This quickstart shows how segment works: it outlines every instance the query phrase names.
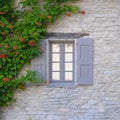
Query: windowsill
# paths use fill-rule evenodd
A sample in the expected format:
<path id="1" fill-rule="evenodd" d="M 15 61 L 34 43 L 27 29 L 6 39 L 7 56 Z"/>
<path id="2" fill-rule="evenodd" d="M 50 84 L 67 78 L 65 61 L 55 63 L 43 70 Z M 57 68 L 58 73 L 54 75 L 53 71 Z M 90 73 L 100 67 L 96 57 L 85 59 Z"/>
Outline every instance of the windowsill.
<path id="1" fill-rule="evenodd" d="M 75 87 L 75 84 L 72 82 L 68 83 L 52 83 L 48 84 L 48 87 L 71 87 L 69 88 L 73 87 L 71 88 Z"/>

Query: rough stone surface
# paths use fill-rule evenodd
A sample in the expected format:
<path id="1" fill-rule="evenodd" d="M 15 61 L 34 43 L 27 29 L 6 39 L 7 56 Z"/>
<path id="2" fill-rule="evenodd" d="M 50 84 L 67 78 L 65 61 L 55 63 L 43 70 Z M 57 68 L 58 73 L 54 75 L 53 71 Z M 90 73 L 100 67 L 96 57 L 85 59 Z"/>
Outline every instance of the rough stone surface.
<path id="1" fill-rule="evenodd" d="M 120 120 L 120 11 L 120 0 L 81 0 L 81 2 L 75 2 L 74 4 L 79 6 L 86 11 L 86 15 L 77 14 L 70 16 L 72 17 L 63 16 L 62 20 L 58 20 L 55 24 L 48 27 L 48 32 L 76 33 L 74 32 L 80 33 L 88 33 L 94 40 L 94 84 L 91 86 L 80 86 L 73 88 L 50 88 L 46 86 L 36 86 L 28 87 L 25 91 L 16 91 L 15 98 L 17 99 L 16 103 L 15 103 L 7 108 L 2 109 L 0 116 L 0 120 Z"/>
<path id="2" fill-rule="evenodd" d="M 54 32 L 56 33 L 51 32 L 53 33 L 48 33 L 46 37 L 46 39 L 57 39 L 55 38 L 64 39 L 73 39 L 80 38 L 85 36 L 89 36 L 89 34 L 83 33 L 63 33 L 59 32 L 59 33 Z"/>

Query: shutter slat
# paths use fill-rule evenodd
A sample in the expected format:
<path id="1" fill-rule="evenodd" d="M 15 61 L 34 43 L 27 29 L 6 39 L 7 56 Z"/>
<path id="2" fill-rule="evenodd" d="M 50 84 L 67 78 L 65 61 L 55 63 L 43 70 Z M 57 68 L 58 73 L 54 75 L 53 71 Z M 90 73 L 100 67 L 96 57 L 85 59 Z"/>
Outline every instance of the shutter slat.
<path id="1" fill-rule="evenodd" d="M 81 85 L 89 85 L 93 84 L 93 40 L 89 38 L 81 38 L 77 40 L 78 47 L 77 48 L 78 55 L 77 56 L 77 66 L 78 64 L 77 68 L 78 76 L 77 74 L 78 78 L 77 76 L 78 80 L 78 84 Z"/>

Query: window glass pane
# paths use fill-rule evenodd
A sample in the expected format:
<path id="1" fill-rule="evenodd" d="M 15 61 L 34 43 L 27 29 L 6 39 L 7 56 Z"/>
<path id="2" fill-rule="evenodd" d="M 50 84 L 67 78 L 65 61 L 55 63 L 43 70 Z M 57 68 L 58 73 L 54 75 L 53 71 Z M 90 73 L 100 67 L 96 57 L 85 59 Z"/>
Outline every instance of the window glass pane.
<path id="1" fill-rule="evenodd" d="M 72 52 L 73 50 L 73 44 L 65 44 L 65 52 Z"/>
<path id="2" fill-rule="evenodd" d="M 60 73 L 58 72 L 52 72 L 52 80 L 60 80 Z"/>
<path id="3" fill-rule="evenodd" d="M 52 52 L 60 52 L 60 44 L 52 44 Z"/>
<path id="4" fill-rule="evenodd" d="M 65 80 L 73 80 L 73 76 L 72 72 L 65 72 Z"/>
<path id="5" fill-rule="evenodd" d="M 65 71 L 72 71 L 73 70 L 72 65 L 72 63 L 65 63 Z"/>
<path id="6" fill-rule="evenodd" d="M 65 61 L 72 61 L 72 54 L 65 54 Z"/>
<path id="7" fill-rule="evenodd" d="M 52 71 L 60 71 L 60 63 L 52 63 Z"/>
<path id="8" fill-rule="evenodd" d="M 55 62 L 60 61 L 60 54 L 52 54 L 52 61 L 57 61 Z"/>

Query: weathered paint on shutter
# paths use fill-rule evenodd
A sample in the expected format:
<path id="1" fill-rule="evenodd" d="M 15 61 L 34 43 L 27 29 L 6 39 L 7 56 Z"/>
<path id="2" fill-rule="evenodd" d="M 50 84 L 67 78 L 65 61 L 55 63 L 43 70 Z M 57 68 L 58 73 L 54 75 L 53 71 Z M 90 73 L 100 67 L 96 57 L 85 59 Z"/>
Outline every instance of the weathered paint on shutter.
<path id="1" fill-rule="evenodd" d="M 89 38 L 81 38 L 77 40 L 77 77 L 78 75 L 77 80 L 79 85 L 89 85 L 93 84 L 93 40 Z"/>

